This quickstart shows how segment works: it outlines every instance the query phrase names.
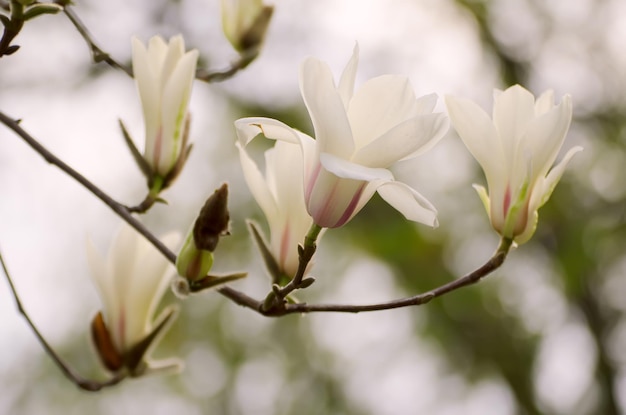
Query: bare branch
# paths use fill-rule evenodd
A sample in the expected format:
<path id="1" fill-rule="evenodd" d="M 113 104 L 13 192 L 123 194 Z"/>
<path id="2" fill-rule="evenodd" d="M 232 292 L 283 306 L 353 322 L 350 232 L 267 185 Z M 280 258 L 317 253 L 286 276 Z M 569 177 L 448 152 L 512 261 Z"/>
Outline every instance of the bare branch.
<path id="1" fill-rule="evenodd" d="M 253 50 L 253 51 L 241 54 L 237 60 L 231 62 L 230 66 L 222 70 L 217 70 L 213 71 L 201 68 L 196 71 L 196 79 L 209 83 L 220 82 L 231 78 L 240 71 L 244 69 L 258 57 L 258 50 Z"/>
<path id="2" fill-rule="evenodd" d="M 106 387 L 115 385 L 121 381 L 127 376 L 122 372 L 105 381 L 98 381 L 86 379 L 78 374 L 64 362 L 62 358 L 58 355 L 45 339 L 34 324 L 25 310 L 22 304 L 0 250 L 0 263 L 8 282 L 12 293 L 15 299 L 19 313 L 23 316 L 46 352 L 67 378 L 80 388 L 87 391 L 94 392 L 98 391 Z"/>
<path id="3" fill-rule="evenodd" d="M 91 35 L 84 24 L 69 5 L 64 5 L 64 13 L 72 23 L 86 42 L 90 50 L 94 63 L 104 62 L 113 68 L 120 69 L 130 76 L 133 76 L 132 70 L 124 65 L 120 64 L 107 53 L 97 46 Z"/>
<path id="4" fill-rule="evenodd" d="M 295 313 L 326 312 L 340 312 L 355 313 L 373 311 L 387 310 L 410 306 L 417 306 L 425 304 L 433 299 L 454 291 L 460 288 L 474 284 L 478 282 L 501 266 L 506 258 L 512 244 L 512 240 L 503 239 L 495 253 L 487 262 L 477 269 L 466 275 L 458 279 L 427 292 L 410 297 L 381 303 L 365 305 L 350 305 L 332 304 L 310 305 L 305 303 L 291 304 L 286 304 L 284 310 L 281 310 L 279 315 Z"/>

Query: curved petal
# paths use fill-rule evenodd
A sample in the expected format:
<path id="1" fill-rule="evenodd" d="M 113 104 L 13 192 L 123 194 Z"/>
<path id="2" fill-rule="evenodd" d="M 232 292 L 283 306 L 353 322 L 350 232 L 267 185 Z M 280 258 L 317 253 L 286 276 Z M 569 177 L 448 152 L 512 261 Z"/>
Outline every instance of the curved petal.
<path id="1" fill-rule="evenodd" d="M 317 157 L 317 151 L 316 140 L 305 134 L 292 128 L 281 122 L 273 119 L 260 117 L 249 117 L 240 119 L 234 122 L 239 142 L 244 146 L 259 134 L 263 134 L 266 138 L 289 142 L 289 143 L 300 144 L 303 159 L 304 169 L 304 174 L 307 179 L 313 174 L 313 169 L 316 164 Z"/>
<path id="2" fill-rule="evenodd" d="M 433 205 L 424 197 L 408 185 L 395 181 L 388 181 L 380 184 L 376 190 L 384 200 L 401 213 L 409 220 L 421 223 L 434 227 L 438 227 L 437 215 L 437 211 Z"/>
<path id="3" fill-rule="evenodd" d="M 129 283 L 130 278 L 128 276 L 135 267 L 137 259 L 137 246 L 136 241 L 138 236 L 137 231 L 133 229 L 130 225 L 124 224 L 112 241 L 109 251 L 109 255 L 107 260 L 109 269 L 113 280 L 112 284 L 116 287 L 118 295 L 121 293 L 125 293 Z"/>
<path id="4" fill-rule="evenodd" d="M 529 122 L 534 118 L 535 112 L 535 103 L 534 96 L 530 92 L 519 85 L 515 85 L 494 96 L 493 119 L 493 123 L 500 137 L 505 156 L 510 160 L 514 157 L 516 150 Z"/>
<path id="5" fill-rule="evenodd" d="M 125 326 L 126 334 L 125 338 L 126 348 L 131 348 L 144 338 L 151 329 L 153 316 L 157 307 L 169 285 L 170 275 L 166 272 L 169 267 L 169 261 L 147 241 L 141 235 L 137 234 L 136 245 L 143 251 L 137 262 L 137 266 L 130 275 L 125 276 L 131 280 L 126 295 L 125 311 L 127 316 Z M 171 249 L 180 241 L 180 235 L 176 233 L 171 233 L 161 238 L 162 242 Z"/>
<path id="6" fill-rule="evenodd" d="M 554 90 L 547 90 L 536 100 L 535 105 L 535 116 L 539 116 L 546 113 L 554 107 Z"/>
<path id="7" fill-rule="evenodd" d="M 533 163 L 532 177 L 530 178 L 531 184 L 537 176 L 545 176 L 552 165 L 564 141 L 572 119 L 572 105 L 570 96 L 566 95 L 560 104 L 539 117 L 532 120 L 529 124 L 526 132 L 524 136 L 524 146 L 530 153 Z"/>
<path id="8" fill-rule="evenodd" d="M 160 68 L 161 72 L 160 76 L 161 80 L 161 89 L 165 88 L 165 85 L 178 65 L 185 52 L 184 45 L 184 41 L 182 35 L 178 35 L 171 38 L 167 47 L 166 53 Z"/>
<path id="9" fill-rule="evenodd" d="M 285 141 L 296 144 L 300 144 L 300 138 L 296 130 L 277 120 L 269 118 L 259 117 L 248 117 L 236 120 L 234 123 L 238 138 L 240 143 L 245 147 L 254 138 L 262 133 L 266 138 Z"/>
<path id="10" fill-rule="evenodd" d="M 354 138 L 357 149 L 363 147 L 379 137 L 389 130 L 417 114 L 416 98 L 408 79 L 402 76 L 384 75 L 368 81 L 357 91 L 353 97 L 348 110 L 348 117 L 353 130 Z"/>
<path id="11" fill-rule="evenodd" d="M 577 146 L 570 149 L 559 163 L 553 167 L 547 176 L 541 182 L 536 190 L 534 190 L 531 201 L 531 206 L 537 209 L 545 204 L 548 200 L 562 176 L 568 164 L 575 154 L 583 150 L 582 146 Z M 538 194 L 535 196 L 535 191 Z M 535 197 L 537 198 L 535 202 Z"/>
<path id="12" fill-rule="evenodd" d="M 147 161 L 151 162 L 153 158 L 153 148 L 160 124 L 160 106 L 161 100 L 158 76 L 153 70 L 148 52 L 145 47 L 138 39 L 133 37 L 132 42 L 132 63 L 134 76 L 137 86 L 141 102 L 145 126 L 145 157 Z"/>
<path id="13" fill-rule="evenodd" d="M 470 100 L 450 96 L 446 96 L 445 101 L 451 121 L 458 134 L 470 152 L 482 167 L 487 177 L 501 175 L 505 174 L 504 162 L 505 158 L 504 150 L 492 121 L 484 110 Z"/>
<path id="14" fill-rule="evenodd" d="M 342 178 L 362 181 L 385 180 L 393 180 L 393 175 L 389 170 L 382 168 L 373 168 L 354 163 L 340 158 L 328 153 L 322 153 L 320 156 L 320 161 L 322 165 L 326 170 L 335 175 Z"/>
<path id="15" fill-rule="evenodd" d="M 109 268 L 106 263 L 98 252 L 90 238 L 88 238 L 86 248 L 88 264 L 91 271 L 92 280 L 96 286 L 98 294 L 103 306 L 103 314 L 108 325 L 117 320 L 117 315 L 116 313 L 119 308 L 119 296 L 115 289 L 114 282 L 109 272 Z"/>
<path id="16" fill-rule="evenodd" d="M 448 119 L 441 113 L 419 115 L 397 125 L 369 144 L 356 152 L 352 159 L 356 163 L 371 167 L 387 168 L 398 161 L 412 157 L 431 148 L 444 136 L 448 128 Z"/>
<path id="17" fill-rule="evenodd" d="M 148 62 L 151 68 L 161 68 L 164 62 L 168 49 L 168 47 L 164 40 L 159 36 L 154 36 L 149 40 L 147 49 L 148 53 L 149 60 Z M 159 80 L 161 77 L 162 73 L 159 69 L 155 74 Z M 161 89 L 159 84 L 159 90 Z"/>
<path id="18" fill-rule="evenodd" d="M 346 112 L 353 95 L 355 81 L 359 58 L 359 47 L 357 42 L 354 47 L 352 56 L 345 68 L 341 76 L 339 83 L 338 90 L 342 100 Z"/>
<path id="19" fill-rule="evenodd" d="M 314 127 L 317 146 L 321 151 L 331 153 L 347 159 L 354 150 L 354 144 L 351 128 L 342 99 L 334 84 L 333 78 L 330 69 L 325 63 L 313 58 L 307 58 L 300 67 L 300 86 L 302 95 Z"/>
<path id="20" fill-rule="evenodd" d="M 176 163 L 179 157 L 181 151 L 183 130 L 191 93 L 192 85 L 195 75 L 198 54 L 198 50 L 193 50 L 184 55 L 175 68 L 167 82 L 163 91 L 162 110 L 162 115 L 163 119 L 162 124 L 161 156 L 159 160 L 159 166 L 158 170 L 162 175 L 166 175 Z"/>
<path id="21" fill-rule="evenodd" d="M 279 213 L 279 208 L 275 199 L 271 192 L 267 183 L 255 162 L 251 159 L 239 141 L 236 145 L 239 151 L 240 161 L 246 182 L 250 191 L 269 222 L 274 218 L 278 217 Z"/>
<path id="22" fill-rule="evenodd" d="M 431 93 L 417 98 L 415 108 L 417 114 L 427 114 L 432 113 L 438 101 L 438 97 L 436 93 Z"/>

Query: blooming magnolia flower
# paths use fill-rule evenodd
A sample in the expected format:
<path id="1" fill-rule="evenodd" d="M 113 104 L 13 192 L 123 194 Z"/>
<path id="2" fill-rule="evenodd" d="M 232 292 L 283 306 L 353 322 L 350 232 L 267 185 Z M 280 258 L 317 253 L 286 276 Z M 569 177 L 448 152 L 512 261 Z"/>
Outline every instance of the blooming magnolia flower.
<path id="1" fill-rule="evenodd" d="M 96 347 L 105 366 L 110 370 L 115 372 L 123 368 L 127 368 L 132 375 L 140 375 L 146 367 L 155 369 L 157 365 L 146 361 L 149 350 L 156 342 L 154 337 L 160 335 L 171 321 L 176 310 L 172 308 L 165 310 L 154 323 L 153 315 L 160 300 L 168 287 L 167 260 L 144 238 L 125 223 L 111 245 L 107 260 L 103 259 L 89 240 L 87 246 L 87 253 L 94 281 L 103 304 L 103 312 L 98 314 L 92 325 L 92 331 Z M 169 246 L 175 245 L 179 239 L 178 234 L 169 234 L 162 239 L 163 243 Z M 167 366 L 177 366 L 178 362 L 170 362 Z"/>
<path id="2" fill-rule="evenodd" d="M 297 248 L 311 226 L 313 221 L 307 212 L 305 204 L 302 177 L 298 172 L 302 171 L 302 155 L 299 147 L 289 143 L 278 141 L 275 146 L 265 152 L 265 178 L 240 142 L 237 143 L 242 167 L 247 184 L 254 197 L 264 213 L 269 225 L 270 233 L 270 250 L 279 267 L 282 274 L 293 277 L 297 271 L 299 260 Z"/>
<path id="3" fill-rule="evenodd" d="M 144 157 L 150 169 L 150 176 L 157 175 L 165 182 L 164 187 L 178 174 L 187 156 L 186 140 L 188 125 L 188 106 L 193 81 L 195 76 L 198 53 L 197 49 L 185 52 L 183 36 L 179 35 L 171 38 L 168 45 L 160 36 L 151 37 L 147 48 L 136 38 L 132 38 L 132 57 L 133 69 L 142 104 L 145 126 L 145 148 Z"/>
<path id="4" fill-rule="evenodd" d="M 258 49 L 263 40 L 273 12 L 273 7 L 264 5 L 262 0 L 221 0 L 222 25 L 224 33 L 231 44 L 237 51 L 241 52 Z"/>
<path id="5" fill-rule="evenodd" d="M 570 149 L 559 164 L 552 166 L 563 143 L 572 118 L 572 107 L 570 95 L 565 95 L 559 104 L 555 106 L 553 91 L 547 91 L 536 100 L 531 93 L 518 84 L 503 91 L 495 90 L 494 97 L 493 120 L 479 107 L 469 100 L 447 96 L 445 100 L 453 124 L 464 143 L 482 167 L 487 180 L 489 192 L 482 186 L 475 187 L 484 204 L 494 229 L 504 237 L 511 239 L 520 244 L 528 241 L 535 231 L 538 218 L 538 209 L 546 203 L 573 155 L 583 148 L 577 147 Z"/>
<path id="6" fill-rule="evenodd" d="M 358 60 L 358 45 L 342 75 L 338 87 L 334 82 L 330 69 L 325 63 L 313 58 L 306 59 L 300 67 L 300 89 L 315 130 L 315 139 L 276 120 L 264 118 L 244 118 L 235 122 L 240 141 L 245 144 L 261 132 L 267 137 L 297 144 L 302 148 L 304 166 L 304 191 L 307 210 L 318 226 L 332 228 L 344 225 L 367 203 L 376 191 L 390 204 L 410 220 L 436 226 L 436 210 L 428 200 L 406 184 L 396 181 L 388 168 L 398 161 L 414 157 L 431 148 L 447 131 L 448 123 L 444 114 L 432 113 L 437 97 L 433 94 L 416 99 L 407 77 L 387 75 L 368 80 L 357 92 L 353 92 Z"/>

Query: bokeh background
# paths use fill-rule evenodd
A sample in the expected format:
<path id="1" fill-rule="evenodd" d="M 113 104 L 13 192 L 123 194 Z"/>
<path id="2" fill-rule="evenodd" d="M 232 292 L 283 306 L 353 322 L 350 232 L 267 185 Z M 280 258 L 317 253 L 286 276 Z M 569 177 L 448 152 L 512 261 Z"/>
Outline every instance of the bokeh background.
<path id="1" fill-rule="evenodd" d="M 246 231 L 245 218 L 264 221 L 243 180 L 234 146 L 233 120 L 242 116 L 269 115 L 310 133 L 311 126 L 299 94 L 297 72 L 301 59 L 313 55 L 329 63 L 337 78 L 358 41 L 362 54 L 357 83 L 386 72 L 408 75 L 417 94 L 452 94 L 471 98 L 490 111 L 493 89 L 519 83 L 538 94 L 551 87 L 558 97 L 571 93 L 576 114 L 564 149 L 580 144 L 586 149 L 575 157 L 549 203 L 541 209 L 539 228 L 531 241 L 511 253 L 503 267 L 478 285 L 452 293 L 425 306 L 357 315 L 327 314 L 265 318 L 207 291 L 181 303 L 182 315 L 156 351 L 157 356 L 179 355 L 187 364 L 182 374 L 130 380 L 96 394 L 80 391 L 59 372 L 18 313 L 5 278 L 0 279 L 0 414 L 178 414 L 531 415 L 537 414 L 608 415 L 626 413 L 626 229 L 624 225 L 626 118 L 626 3 L 622 0 L 276 0 L 274 17 L 260 58 L 236 77 L 219 84 L 196 83 L 191 102 L 193 154 L 177 183 L 164 194 L 170 204 L 157 206 L 141 219 L 158 235 L 174 229 L 185 233 L 205 198 L 225 180 L 230 184 L 232 235 L 219 244 L 215 271 L 249 271 L 249 277 L 234 287 L 260 299 L 269 291 L 269 279 Z M 363 303 L 412 295 L 444 283 L 476 268 L 491 255 L 498 241 L 470 184 L 484 182 L 481 171 L 453 131 L 432 151 L 398 168 L 395 173 L 425 194 L 439 209 L 441 226 L 434 230 L 410 223 L 376 197 L 346 228 L 326 232 L 312 271 L 319 281 L 299 297 L 309 302 Z M 104 378 L 88 339 L 89 322 L 100 305 L 85 261 L 85 241 L 88 235 L 104 253 L 121 220 L 71 179 L 44 161 L 9 130 L 0 125 L 0 245 L 25 307 L 43 334 L 68 363 L 87 377 Z M 41 17 L 28 24 L 16 40 L 22 47 L 16 54 L 0 59 L 0 110 L 23 121 L 22 126 L 63 159 L 123 203 L 137 203 L 144 197 L 144 180 L 125 147 L 116 120 L 123 119 L 140 147 L 143 140 L 141 112 L 133 80 L 104 64 L 92 65 L 88 48 L 64 15 Z M 221 34 L 218 0 L 99 1 L 77 0 L 75 9 L 102 48 L 122 62 L 130 62 L 130 37 L 183 34 L 188 45 L 201 51 L 203 68 L 222 68 L 236 55 Z M 179 301 L 169 293 L 162 304 Z"/>

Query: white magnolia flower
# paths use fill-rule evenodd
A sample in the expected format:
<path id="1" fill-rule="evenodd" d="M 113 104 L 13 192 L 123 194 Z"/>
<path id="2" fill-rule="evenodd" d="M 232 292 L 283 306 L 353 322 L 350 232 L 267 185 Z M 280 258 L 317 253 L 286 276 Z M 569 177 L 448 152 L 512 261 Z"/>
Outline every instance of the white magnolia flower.
<path id="1" fill-rule="evenodd" d="M 115 371 L 125 367 L 133 374 L 141 374 L 149 350 L 156 342 L 152 336 L 162 334 L 165 325 L 171 323 L 175 309 L 166 309 L 156 321 L 153 317 L 157 306 L 169 285 L 168 260 L 143 237 L 125 222 L 112 243 L 106 261 L 97 251 L 92 242 L 88 239 L 87 250 L 88 258 L 93 278 L 103 305 L 102 317 L 104 330 L 97 328 L 97 316 L 92 330 L 98 351 L 108 369 Z M 179 234 L 167 234 L 161 241 L 166 245 L 172 247 L 179 241 Z M 141 344 L 147 340 L 149 344 Z M 149 368 L 155 366 L 148 363 Z"/>
<path id="2" fill-rule="evenodd" d="M 187 132 L 188 108 L 192 86 L 195 75 L 198 56 L 198 50 L 185 51 L 183 36 L 179 35 L 171 38 L 168 45 L 160 36 L 151 37 L 147 48 L 136 38 L 132 38 L 132 60 L 134 76 L 137 84 L 142 104 L 145 126 L 145 148 L 144 157 L 153 173 L 167 180 L 169 175 L 176 174 L 186 159 L 185 141 Z"/>
<path id="3" fill-rule="evenodd" d="M 570 149 L 559 164 L 552 166 L 562 146 L 572 118 L 572 105 L 570 95 L 565 95 L 559 104 L 555 106 L 553 91 L 547 91 L 536 100 L 531 93 L 518 84 L 503 91 L 494 91 L 493 121 L 479 106 L 469 100 L 447 96 L 446 103 L 451 120 L 460 137 L 482 167 L 487 180 L 488 190 L 481 186 L 475 186 L 484 204 L 494 229 L 504 237 L 511 239 L 520 244 L 528 241 L 535 231 L 538 218 L 538 209 L 546 203 L 573 155 L 583 148 L 577 147 Z"/>
<path id="4" fill-rule="evenodd" d="M 273 12 L 273 7 L 264 5 L 262 0 L 221 0 L 222 25 L 224 34 L 234 48 L 240 52 L 257 48 L 262 42 Z"/>
<path id="5" fill-rule="evenodd" d="M 344 225 L 367 203 L 376 191 L 390 204 L 410 220 L 436 226 L 436 210 L 428 200 L 406 184 L 396 181 L 388 168 L 398 161 L 414 157 L 431 148 L 448 130 L 448 121 L 444 114 L 432 113 L 437 99 L 434 94 L 416 99 L 408 79 L 402 76 L 386 75 L 369 80 L 357 92 L 353 92 L 358 60 L 357 46 L 336 87 L 329 66 L 313 57 L 304 61 L 300 69 L 300 89 L 315 130 L 315 139 L 276 120 L 264 118 L 244 118 L 235 122 L 240 141 L 245 144 L 260 133 L 270 138 L 298 144 L 302 149 L 304 161 L 304 191 L 307 210 L 318 226 L 332 228 Z"/>
<path id="6" fill-rule="evenodd" d="M 301 149 L 296 145 L 279 141 L 275 146 L 265 152 L 265 177 L 261 172 L 256 164 L 250 157 L 241 143 L 237 143 L 242 167 L 245 179 L 251 192 L 264 213 L 269 225 L 270 233 L 270 250 L 282 273 L 290 277 L 294 276 L 298 268 L 299 258 L 297 250 L 298 245 L 303 239 L 313 222 L 306 210 L 301 172 L 303 168 Z"/>

